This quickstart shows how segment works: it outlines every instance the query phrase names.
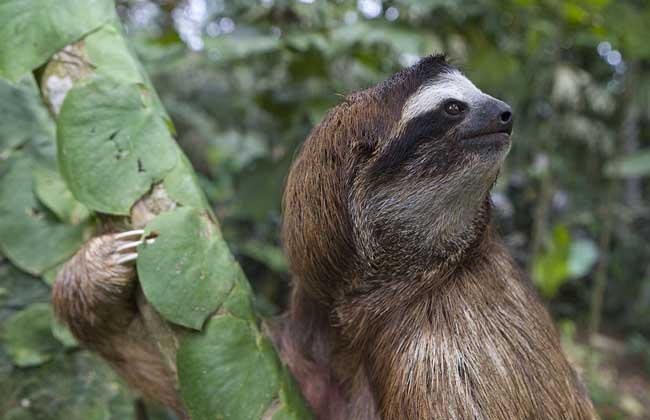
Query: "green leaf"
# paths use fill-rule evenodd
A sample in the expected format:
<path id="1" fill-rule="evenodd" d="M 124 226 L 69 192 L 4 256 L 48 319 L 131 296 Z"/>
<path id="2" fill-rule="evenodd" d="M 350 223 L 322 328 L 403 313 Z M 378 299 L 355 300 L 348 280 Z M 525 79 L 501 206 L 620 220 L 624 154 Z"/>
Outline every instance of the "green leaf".
<path id="1" fill-rule="evenodd" d="M 632 155 L 624 156 L 610 162 L 606 165 L 605 170 L 606 174 L 611 177 L 625 178 L 628 177 L 641 177 L 650 175 L 650 150 L 641 150 Z"/>
<path id="2" fill-rule="evenodd" d="M 52 357 L 47 363 L 22 369 L 13 365 L 6 345 L 6 329 L 11 323 L 6 321 L 11 319 L 26 307 L 32 312 L 37 302 L 43 307 L 49 307 L 51 291 L 42 281 L 17 270 L 7 263 L 0 262 L 0 290 L 6 290 L 6 294 L 0 294 L 0 328 L 2 332 L 3 341 L 0 345 L 0 413 L 8 412 L 19 418 L 46 420 L 106 420 L 110 419 L 119 420 L 133 418 L 133 404 L 126 387 L 122 385 L 114 372 L 99 358 L 83 351 L 67 352 L 60 351 L 64 348 L 53 339 L 52 324 L 47 324 L 48 317 L 54 324 L 54 318 L 44 312 L 42 319 L 36 324 L 26 319 L 22 335 L 38 324 L 38 331 L 34 331 L 35 342 L 47 341 L 56 347 L 54 351 L 45 353 L 46 357 Z"/>
<path id="3" fill-rule="evenodd" d="M 200 330 L 208 316 L 220 307 L 233 287 L 240 269 L 230 253 L 217 228 L 200 211 L 190 208 L 180 208 L 158 216 L 147 225 L 146 231 L 157 236 L 154 243 L 140 246 L 137 266 L 139 278 L 145 295 L 161 314 L 171 321 L 180 325 Z"/>
<path id="4" fill-rule="evenodd" d="M 178 371 L 182 397 L 193 420 L 211 420 L 215 419 L 234 420 L 260 419 L 278 393 L 279 364 L 272 345 L 268 339 L 261 335 L 253 323 L 228 315 L 222 315 L 210 320 L 202 333 L 190 334 L 182 339 L 177 357 Z"/>
<path id="5" fill-rule="evenodd" d="M 241 173 L 238 177 L 237 189 L 238 193 L 234 201 L 234 214 L 241 218 L 251 218 L 259 222 L 267 220 L 269 214 L 280 213 L 281 201 L 284 185 L 284 180 L 292 162 L 292 154 L 288 153 L 278 162 L 271 159 L 261 159 Z"/>
<path id="6" fill-rule="evenodd" d="M 123 84 L 135 84 L 144 85 L 148 87 L 152 86 L 148 76 L 129 45 L 121 28 L 109 24 L 88 35 L 84 40 L 85 51 L 92 65 L 95 75 L 101 78 L 118 81 Z M 175 134 L 173 125 L 161 103 L 155 90 L 150 90 L 146 93 L 151 96 L 151 104 L 166 122 L 171 133 Z"/>
<path id="7" fill-rule="evenodd" d="M 39 200 L 63 221 L 68 224 L 76 225 L 86 220 L 90 216 L 90 212 L 80 203 L 75 199 L 58 172 L 41 164 L 36 164 L 33 171 L 34 181 L 34 190 Z"/>
<path id="8" fill-rule="evenodd" d="M 222 311 L 226 311 L 232 315 L 241 319 L 254 323 L 257 319 L 255 314 L 252 300 L 253 296 L 253 292 L 242 270 L 238 267 L 236 280 L 234 286 L 228 296 L 221 309 Z"/>
<path id="9" fill-rule="evenodd" d="M 188 160 L 186 156 L 179 151 L 180 158 L 173 170 L 165 177 L 164 182 L 165 189 L 170 198 L 176 202 L 186 206 L 190 206 L 199 209 L 210 209 L 209 205 L 190 162 Z"/>
<path id="10" fill-rule="evenodd" d="M 263 242 L 259 240 L 251 240 L 244 244 L 241 249 L 241 253 L 264 264 L 269 268 L 277 272 L 288 272 L 288 267 L 286 259 L 280 247 L 275 245 Z"/>
<path id="11" fill-rule="evenodd" d="M 68 44 L 73 42 L 115 17 L 114 4 L 112 0 L 3 0 L 0 4 L 0 57 L 0 76 L 15 82 L 25 74 L 44 63 L 48 58 Z"/>
<path id="12" fill-rule="evenodd" d="M 19 84 L 14 86 L 3 80 L 0 80 L 0 125 L 2 129 L 0 133 L 0 156 L 8 154 L 10 150 L 28 142 L 38 143 L 54 138 L 54 125 L 49 116 L 36 89 L 33 79 L 27 77 Z"/>
<path id="13" fill-rule="evenodd" d="M 553 297 L 557 292 L 561 286 L 569 277 L 569 265 L 568 261 L 569 257 L 571 239 L 568 229 L 563 225 L 556 225 L 551 236 L 548 240 L 543 251 L 538 255 L 534 256 L 532 275 L 534 284 L 536 285 L 542 296 L 549 298 Z"/>
<path id="14" fill-rule="evenodd" d="M 51 331 L 53 336 L 66 348 L 73 348 L 79 346 L 76 340 L 66 325 L 59 322 L 53 317 L 51 324 Z"/>
<path id="15" fill-rule="evenodd" d="M 143 83 L 147 82 L 147 77 L 141 69 L 139 63 L 132 53 L 126 40 L 118 29 L 111 25 L 105 25 L 95 32 L 87 36 L 84 41 L 85 50 L 92 64 L 96 74 L 100 76 L 120 81 L 126 84 Z"/>
<path id="16" fill-rule="evenodd" d="M 220 134 L 219 132 L 213 135 L 206 133 L 206 135 L 214 138 L 212 147 L 209 150 L 209 160 L 212 165 L 234 172 L 240 171 L 258 158 L 262 158 L 270 154 L 268 147 L 262 135 L 254 132 L 243 133 L 235 130 L 228 130 Z"/>
<path id="17" fill-rule="evenodd" d="M 83 241 L 82 236 L 84 225 L 71 226 L 60 223 L 57 218 L 38 202 L 32 190 L 33 184 L 31 159 L 23 154 L 16 153 L 6 161 L 0 163 L 0 249 L 16 266 L 32 274 L 39 275 L 48 269 L 65 260 L 73 254 L 81 245 Z"/>
<path id="18" fill-rule="evenodd" d="M 68 94 L 62 107 L 58 124 L 58 158 L 62 175 L 74 196 L 88 208 L 104 213 L 125 215 L 129 213 L 131 206 L 158 181 L 162 179 L 176 165 L 178 158 L 177 150 L 168 128 L 165 117 L 160 112 L 151 91 L 144 85 L 118 83 L 114 81 L 100 79 L 73 88 Z"/>
<path id="19" fill-rule="evenodd" d="M 203 332 L 185 335 L 182 339 L 177 358 L 181 394 L 193 419 L 212 419 L 216 418 L 228 420 L 249 419 L 259 419 L 264 414 L 273 413 L 273 419 L 301 420 L 313 418 L 302 397 L 300 390 L 286 367 L 281 364 L 270 341 L 260 333 L 253 310 L 252 291 L 242 271 L 238 269 L 238 275 L 233 288 L 216 316 L 208 321 Z M 279 399 L 279 404 L 275 407 L 272 402 Z"/>
<path id="20" fill-rule="evenodd" d="M 60 352 L 48 363 L 27 369 L 13 368 L 5 372 L 0 371 L 0 409 L 7 408 L 10 414 L 2 418 L 50 420 L 122 420 L 135 418 L 132 394 L 104 361 L 86 351 Z M 0 367 L 6 360 L 0 347 Z"/>
<path id="21" fill-rule="evenodd" d="M 28 308 L 15 314 L 7 323 L 4 341 L 5 345 L 13 363 L 17 366 L 21 367 L 34 366 L 44 363 L 51 359 L 54 353 L 60 349 L 60 344 L 53 336 L 51 330 L 51 325 L 53 316 L 50 304 L 34 304 Z"/>
<path id="22" fill-rule="evenodd" d="M 18 311 L 36 302 L 42 303 L 46 303 L 50 302 L 51 296 L 51 291 L 49 287 L 37 278 L 20 271 L 7 262 L 0 262 L 0 289 L 3 293 L 0 293 L 0 329 L 4 328 L 6 321 Z"/>
<path id="23" fill-rule="evenodd" d="M 42 275 L 42 279 L 47 285 L 51 286 L 53 285 L 60 270 L 63 267 L 64 263 L 63 261 L 62 263 L 58 264 L 53 267 L 46 270 Z"/>
<path id="24" fill-rule="evenodd" d="M 284 367 L 282 376 L 283 380 L 280 389 L 280 400 L 281 404 L 277 412 L 273 415 L 272 420 L 299 420 L 312 419 L 313 417 L 303 398 L 299 387 L 286 367 Z"/>

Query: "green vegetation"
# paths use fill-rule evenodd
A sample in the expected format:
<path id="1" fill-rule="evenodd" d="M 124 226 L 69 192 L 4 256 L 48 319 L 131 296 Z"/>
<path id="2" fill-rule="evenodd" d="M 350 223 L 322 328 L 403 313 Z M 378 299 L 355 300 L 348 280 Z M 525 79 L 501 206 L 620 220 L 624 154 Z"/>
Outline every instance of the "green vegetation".
<path id="1" fill-rule="evenodd" d="M 146 296 L 169 320 L 204 333 L 187 333 L 178 356 L 183 395 L 197 419 L 215 415 L 219 406 L 225 418 L 257 418 L 278 395 L 288 418 L 303 418 L 290 380 L 259 331 L 254 311 L 267 315 L 278 313 L 287 300 L 288 272 L 279 247 L 280 204 L 284 179 L 296 150 L 314 124 L 347 93 L 375 84 L 425 54 L 444 51 L 483 90 L 510 103 L 515 111 L 514 146 L 494 192 L 495 216 L 500 232 L 550 308 L 560 327 L 568 352 L 581 366 L 603 419 L 650 419 L 650 128 L 650 4 L 640 0 L 379 1 L 263 0 L 119 0 L 116 7 L 125 29 L 119 25 L 110 0 L 0 0 L 0 77 L 0 144 L 0 391 L 0 411 L 6 418 L 135 419 L 133 396 L 101 361 L 76 347 L 64 329 L 52 322 L 48 290 L 58 268 L 95 230 L 99 212 L 122 216 L 155 183 L 161 182 L 170 199 L 184 206 L 153 220 L 160 237 L 156 247 L 141 247 L 138 269 Z M 62 104 L 55 100 L 66 68 L 53 66 L 52 54 L 83 38 L 83 59 L 92 65 L 71 77 L 68 96 Z M 179 280 L 167 268 L 181 263 L 195 271 L 182 270 L 185 282 L 204 273 L 211 286 L 216 271 L 231 273 L 205 291 L 180 295 L 168 286 Z M 201 366 L 211 366 L 222 375 L 237 373 L 239 394 L 202 375 Z M 190 263 L 181 259 L 184 248 L 218 255 Z M 263 384 L 249 382 L 251 373 L 267 372 Z M 187 239 L 196 229 L 209 232 L 200 242 Z M 149 418 L 167 418 L 164 412 L 148 406 Z M 255 291 L 255 308 L 251 308 L 250 289 L 239 264 Z M 246 408 L 232 405 L 234 398 L 247 398 Z M 47 75 L 59 77 L 51 84 L 42 84 Z M 51 119 L 38 89 L 56 117 Z M 220 361 L 243 355 L 231 365 Z M 218 306 L 225 312 L 208 319 Z M 112 156 L 107 161 L 89 156 Z"/>

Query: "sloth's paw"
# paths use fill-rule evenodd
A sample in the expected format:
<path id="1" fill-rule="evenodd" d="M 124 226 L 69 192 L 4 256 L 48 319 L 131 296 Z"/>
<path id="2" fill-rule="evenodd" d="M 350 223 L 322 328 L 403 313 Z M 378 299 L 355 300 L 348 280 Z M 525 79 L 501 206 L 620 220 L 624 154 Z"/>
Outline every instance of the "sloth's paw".
<path id="1" fill-rule="evenodd" d="M 146 237 L 143 230 L 134 230 L 125 232 L 106 234 L 89 239 L 86 243 L 61 269 L 53 286 L 52 299 L 57 317 L 67 323 L 77 338 L 82 342 L 90 346 L 97 337 L 103 334 L 121 332 L 127 327 L 137 313 L 134 296 L 137 284 L 137 271 L 134 263 L 138 256 L 137 247 L 143 243 L 153 243 L 154 239 Z"/>
<path id="2" fill-rule="evenodd" d="M 143 238 L 144 230 L 140 229 L 113 234 L 114 244 L 114 250 L 113 257 L 116 264 L 127 264 L 136 260 L 138 256 L 137 249 L 138 246 L 144 243 L 151 244 L 155 241 L 155 238 Z"/>

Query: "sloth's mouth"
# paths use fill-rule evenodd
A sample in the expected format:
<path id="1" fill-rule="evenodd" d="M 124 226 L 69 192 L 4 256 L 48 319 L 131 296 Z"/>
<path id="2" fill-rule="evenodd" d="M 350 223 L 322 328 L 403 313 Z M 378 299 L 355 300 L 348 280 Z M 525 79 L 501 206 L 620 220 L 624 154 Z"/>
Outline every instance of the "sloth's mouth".
<path id="1" fill-rule="evenodd" d="M 505 131 L 495 131 L 497 132 L 482 133 L 465 137 L 461 141 L 464 145 L 473 149 L 475 148 L 482 149 L 486 148 L 491 149 L 500 149 L 510 144 L 510 134 Z"/>

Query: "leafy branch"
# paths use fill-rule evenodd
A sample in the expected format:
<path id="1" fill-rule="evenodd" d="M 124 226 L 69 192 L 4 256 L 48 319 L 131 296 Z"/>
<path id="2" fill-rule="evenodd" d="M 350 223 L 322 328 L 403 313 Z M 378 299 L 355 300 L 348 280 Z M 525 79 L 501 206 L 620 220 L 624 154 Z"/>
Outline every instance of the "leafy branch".
<path id="1" fill-rule="evenodd" d="M 311 418 L 286 367 L 281 363 L 269 339 L 263 335 L 252 305 L 253 293 L 242 271 L 230 253 L 189 162 L 174 141 L 174 127 L 135 54 L 129 49 L 111 0 L 7 0 L 0 5 L 0 41 L 5 47 L 0 54 L 0 76 L 16 83 L 35 69 L 42 97 L 56 120 L 56 151 L 47 143 L 47 153 L 39 153 L 38 142 L 24 142 L 19 133 L 2 144 L 3 159 L 0 174 L 0 212 L 5 222 L 0 225 L 0 248 L 14 264 L 36 275 L 44 275 L 51 279 L 59 266 L 93 233 L 112 227 L 146 226 L 147 231 L 157 236 L 155 243 L 139 246 L 138 272 L 145 298 L 137 299 L 148 326 L 171 370 L 177 372 L 181 395 L 192 418 L 252 419 L 257 418 L 294 419 Z M 54 128 L 49 121 L 42 126 L 51 140 Z"/>

